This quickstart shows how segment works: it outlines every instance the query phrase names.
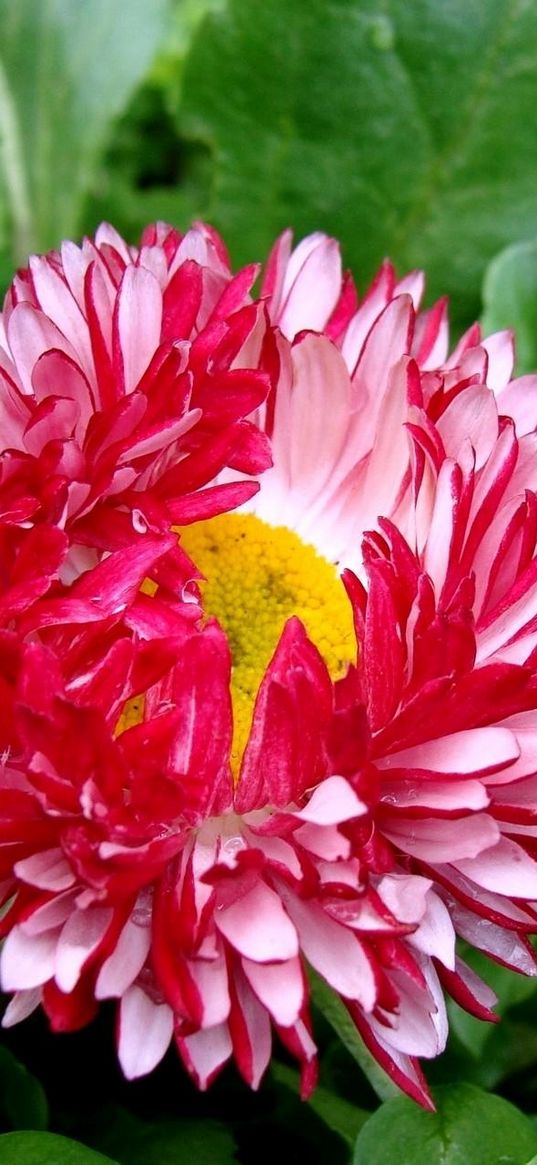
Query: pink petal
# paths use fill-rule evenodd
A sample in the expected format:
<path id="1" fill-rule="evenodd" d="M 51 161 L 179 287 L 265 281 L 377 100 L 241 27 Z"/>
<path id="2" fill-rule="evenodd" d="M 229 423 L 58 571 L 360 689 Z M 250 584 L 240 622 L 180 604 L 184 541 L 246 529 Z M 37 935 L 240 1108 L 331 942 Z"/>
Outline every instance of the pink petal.
<path id="1" fill-rule="evenodd" d="M 228 986 L 228 976 L 225 958 L 221 957 L 213 960 L 188 960 L 188 968 L 197 989 L 201 998 L 203 1010 L 202 1027 L 211 1029 L 223 1023 L 228 1019 L 230 1008 L 230 998 Z"/>
<path id="2" fill-rule="evenodd" d="M 58 848 L 54 848 L 33 855 L 16 863 L 13 870 L 21 880 L 45 890 L 51 890 L 57 893 L 69 888 L 74 884 L 75 880 L 72 870 L 64 856 L 62 850 Z"/>
<path id="3" fill-rule="evenodd" d="M 380 759 L 376 763 L 379 768 L 384 771 L 394 768 L 408 768 L 455 774 L 484 774 L 501 768 L 517 760 L 520 752 L 515 735 L 506 728 L 498 727 L 484 727 L 450 734 L 401 751 Z"/>
<path id="4" fill-rule="evenodd" d="M 120 1004 L 119 1021 L 118 1056 L 123 1071 L 128 1081 L 150 1073 L 165 1055 L 173 1034 L 173 1013 L 167 1004 L 155 1004 L 141 988 L 132 985 L 123 997 Z"/>
<path id="5" fill-rule="evenodd" d="M 427 908 L 418 928 L 408 939 L 410 945 L 421 951 L 428 956 L 436 958 L 449 969 L 453 970 L 455 966 L 455 945 L 456 935 L 450 915 L 443 901 L 434 892 L 430 892 L 427 897 Z"/>
<path id="6" fill-rule="evenodd" d="M 130 917 L 118 937 L 113 951 L 101 966 L 95 988 L 95 996 L 99 999 L 122 996 L 135 980 L 145 963 L 151 942 L 151 932 L 148 926 L 138 925 Z"/>
<path id="7" fill-rule="evenodd" d="M 247 959 L 242 960 L 243 969 L 250 985 L 260 1002 L 269 1012 L 275 1022 L 283 1027 L 287 1027 L 297 1022 L 304 1003 L 304 984 L 302 968 L 298 957 L 278 964 L 259 964 Z"/>
<path id="8" fill-rule="evenodd" d="M 468 877 L 488 890 L 517 898 L 529 900 L 537 899 L 537 862 L 531 859 L 520 846 L 506 838 L 502 838 L 497 844 L 472 858 L 455 862 L 457 868 Z"/>
<path id="9" fill-rule="evenodd" d="M 292 958 L 298 954 L 298 941 L 296 931 L 283 907 L 280 897 L 264 883 L 260 882 L 228 908 L 218 911 L 215 916 L 216 925 L 227 940 L 239 953 L 256 962 L 265 962 L 280 961 Z"/>
<path id="10" fill-rule="evenodd" d="M 303 329 L 322 332 L 338 300 L 341 289 L 341 260 L 338 242 L 318 233 L 303 240 L 292 253 L 288 262 L 282 290 L 281 303 L 277 313 L 277 321 L 283 333 L 290 339 Z"/>
<path id="11" fill-rule="evenodd" d="M 299 933 L 301 949 L 308 960 L 336 991 L 346 998 L 358 1001 L 367 1012 L 374 1007 L 376 997 L 376 987 L 374 974 L 370 963 L 357 937 L 349 930 L 328 917 L 320 905 L 313 900 L 303 901 L 282 887 L 282 896 Z"/>
<path id="12" fill-rule="evenodd" d="M 363 815 L 368 811 L 367 806 L 359 799 L 349 783 L 345 778 L 338 776 L 331 776 L 326 779 L 315 789 L 305 807 L 301 810 L 296 812 L 294 816 L 304 821 L 321 826 L 327 826 L 336 825 Z"/>
<path id="13" fill-rule="evenodd" d="M 33 989 L 25 990 L 16 992 L 7 1007 L 2 1020 L 2 1027 L 8 1028 L 22 1021 L 30 1015 L 39 1005 L 41 1001 L 41 991 L 38 987 Z"/>
<path id="14" fill-rule="evenodd" d="M 6 938 L 0 957 L 0 978 L 3 991 L 16 991 L 38 987 L 50 979 L 53 974 L 58 935 L 57 931 L 50 932 L 30 937 L 24 934 L 19 926 L 15 926 Z"/>
<path id="15" fill-rule="evenodd" d="M 438 863 L 476 858 L 483 850 L 493 846 L 498 841 L 499 829 L 495 822 L 485 814 L 481 813 L 455 820 L 443 819 L 434 819 L 424 820 L 413 818 L 407 821 L 393 817 L 385 827 L 386 836 L 403 851 L 422 860 Z"/>
<path id="16" fill-rule="evenodd" d="M 130 266 L 125 271 L 118 296 L 117 313 L 117 354 L 122 366 L 125 394 L 132 392 L 146 370 L 159 344 L 162 319 L 162 295 L 158 282 L 151 273 L 142 268 Z"/>
<path id="17" fill-rule="evenodd" d="M 214 1027 L 201 1030 L 190 1036 L 178 1039 L 178 1047 L 188 1070 L 194 1078 L 199 1089 L 204 1092 L 212 1081 L 217 1073 L 230 1057 L 233 1050 L 228 1024 L 223 1023 Z"/>
<path id="18" fill-rule="evenodd" d="M 62 929 L 58 944 L 55 965 L 55 977 L 58 987 L 65 993 L 70 993 L 78 982 L 82 969 L 88 958 L 100 944 L 109 927 L 113 917 L 113 909 L 104 907 L 94 907 L 85 911 L 75 910 Z"/>

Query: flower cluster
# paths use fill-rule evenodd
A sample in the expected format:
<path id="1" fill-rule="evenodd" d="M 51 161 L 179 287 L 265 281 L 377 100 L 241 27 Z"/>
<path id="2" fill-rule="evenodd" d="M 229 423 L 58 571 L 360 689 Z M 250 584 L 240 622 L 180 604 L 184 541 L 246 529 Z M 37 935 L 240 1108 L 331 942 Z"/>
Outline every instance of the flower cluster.
<path id="1" fill-rule="evenodd" d="M 107 225 L 91 240 L 33 260 L 8 291 L 0 326 L 0 750 L 1 986 L 12 995 L 2 1022 L 9 1026 L 42 1005 L 54 1030 L 75 1030 L 90 1021 L 103 998 L 118 1000 L 118 1056 L 127 1078 L 150 1072 L 173 1041 L 186 1068 L 203 1089 L 232 1056 L 248 1084 L 257 1087 L 270 1060 L 274 1032 L 300 1063 L 304 1096 L 316 1083 L 316 1050 L 309 1009 L 308 966 L 341 997 L 364 1040 L 395 1081 L 424 1105 L 430 1102 L 419 1060 L 439 1054 L 448 1035 L 444 991 L 475 1015 L 493 1020 L 494 994 L 459 957 L 458 936 L 513 969 L 533 975 L 537 964 L 529 938 L 537 922 L 537 376 L 512 380 L 513 343 L 507 332 L 484 340 L 475 325 L 449 355 L 445 301 L 419 312 L 424 279 L 416 272 L 400 281 L 387 263 L 360 302 L 333 240 L 315 234 L 293 249 L 289 232 L 275 244 L 256 292 L 257 266 L 232 274 L 222 241 L 200 224 L 183 236 L 159 223 L 132 249 Z"/>

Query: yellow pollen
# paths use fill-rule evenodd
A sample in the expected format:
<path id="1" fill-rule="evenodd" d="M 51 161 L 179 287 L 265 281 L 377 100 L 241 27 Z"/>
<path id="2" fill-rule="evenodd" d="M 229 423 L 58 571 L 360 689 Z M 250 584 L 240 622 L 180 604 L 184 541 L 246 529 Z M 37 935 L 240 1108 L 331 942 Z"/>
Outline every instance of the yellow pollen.
<path id="1" fill-rule="evenodd" d="M 356 649 L 351 606 L 335 568 L 310 545 L 303 543 L 296 533 L 284 526 L 273 527 L 251 514 L 230 513 L 181 529 L 181 543 L 204 576 L 201 585 L 205 613 L 218 619 L 228 638 L 232 657 L 232 694 L 234 725 L 232 768 L 237 773 L 250 730 L 254 704 L 260 684 L 288 618 L 295 615 L 302 621 L 310 638 L 322 655 L 332 678 L 338 678 L 355 658 Z"/>

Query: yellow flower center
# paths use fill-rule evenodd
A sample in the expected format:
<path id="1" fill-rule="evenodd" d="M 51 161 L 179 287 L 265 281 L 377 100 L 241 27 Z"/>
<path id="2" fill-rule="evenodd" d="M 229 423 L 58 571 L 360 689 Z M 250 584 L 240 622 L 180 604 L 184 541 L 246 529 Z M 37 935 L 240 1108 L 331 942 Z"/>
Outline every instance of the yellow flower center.
<path id="1" fill-rule="evenodd" d="M 206 578 L 200 583 L 206 614 L 216 617 L 228 637 L 232 658 L 232 695 L 234 722 L 232 766 L 237 773 L 250 730 L 254 704 L 260 684 L 288 618 L 295 615 L 302 621 L 310 638 L 322 655 L 332 678 L 337 678 L 355 658 L 356 649 L 351 606 L 335 567 L 287 527 L 273 527 L 251 514 L 229 513 L 181 530 L 181 543 Z"/>

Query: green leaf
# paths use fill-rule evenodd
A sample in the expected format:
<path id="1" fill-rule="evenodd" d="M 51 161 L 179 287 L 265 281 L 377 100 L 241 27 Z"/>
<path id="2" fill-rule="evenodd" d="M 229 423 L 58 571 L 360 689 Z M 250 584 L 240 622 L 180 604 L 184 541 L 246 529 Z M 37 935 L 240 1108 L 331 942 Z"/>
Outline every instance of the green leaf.
<path id="1" fill-rule="evenodd" d="M 518 1109 L 500 1097 L 488 1094 L 469 1084 L 459 1084 L 440 1088 L 435 1091 L 436 1113 L 426 1113 L 406 1097 L 400 1097 L 384 1104 L 370 1119 L 359 1134 L 355 1149 L 354 1165 L 421 1165 L 426 1161 L 428 1165 L 524 1165 L 537 1148 L 537 1134 L 530 1122 Z"/>
<path id="2" fill-rule="evenodd" d="M 453 293 L 459 320 L 478 314 L 480 282 L 487 260 L 508 243 L 537 234 L 534 153 L 537 126 L 535 75 L 537 67 L 537 6 L 529 0 L 441 0 L 318 0 L 229 0 L 226 11 L 208 16 L 199 31 L 186 64 L 179 124 L 183 134 L 203 140 L 214 154 L 213 196 L 204 211 L 224 233 L 238 262 L 263 256 L 276 233 L 291 224 L 299 234 L 324 228 L 343 240 L 346 260 L 363 282 L 388 252 L 403 270 L 418 265 L 427 269 L 433 294 Z"/>
<path id="3" fill-rule="evenodd" d="M 509 328 L 515 329 L 516 335 L 517 370 L 519 374 L 537 370 L 537 239 L 508 247 L 493 259 L 486 271 L 483 286 L 483 300 L 484 304 L 483 325 L 486 332 Z"/>
<path id="4" fill-rule="evenodd" d="M 14 1132 L 0 1136 L 0 1160 L 3 1165 L 118 1165 L 114 1161 L 75 1141 L 54 1134 L 38 1132 Z"/>
<path id="5" fill-rule="evenodd" d="M 326 983 L 323 979 L 310 969 L 311 997 L 313 1002 L 339 1037 L 344 1045 L 363 1071 L 377 1095 L 383 1100 L 399 1095 L 399 1091 L 366 1047 L 344 1005 L 339 997 Z"/>
<path id="6" fill-rule="evenodd" d="M 184 1119 L 175 1121 L 145 1122 L 118 1107 L 105 1128 L 99 1135 L 98 1147 L 118 1157 L 122 1165 L 176 1165 L 180 1162 L 192 1161 L 199 1165 L 236 1165 L 235 1143 L 231 1134 L 223 1125 L 211 1120 L 194 1120 Z"/>
<path id="7" fill-rule="evenodd" d="M 129 0 L 128 4 L 99 0 L 84 0 L 84 4 L 63 0 L 0 0 L 0 144 L 2 152 L 0 199 L 4 204 L 0 222 L 7 212 L 11 225 L 14 262 L 22 262 L 30 250 L 47 248 L 77 233 L 82 202 L 94 175 L 96 164 L 109 136 L 112 122 L 123 110 L 152 61 L 165 30 L 170 0 Z"/>
<path id="8" fill-rule="evenodd" d="M 537 988 L 535 980 L 521 975 L 492 961 L 475 948 L 465 946 L 463 953 L 464 959 L 481 978 L 491 986 L 497 997 L 496 1011 L 499 1016 L 503 1016 L 511 1007 L 528 1000 L 536 994 Z M 480 1056 L 486 1046 L 496 1034 L 496 1029 L 470 1015 L 450 1000 L 448 1004 L 450 1027 L 467 1050 L 476 1058 Z M 487 322 L 487 331 L 496 329 L 497 325 L 492 323 L 490 329 Z M 523 1045 L 520 1052 L 524 1054 Z"/>
<path id="9" fill-rule="evenodd" d="M 370 1115 L 367 1111 L 353 1104 L 326 1088 L 319 1085 L 308 1101 L 308 1105 L 325 1124 L 342 1138 L 350 1147 L 354 1146 L 357 1134 Z M 272 1065 L 272 1076 L 280 1084 L 297 1094 L 299 1077 L 297 1072 L 285 1065 L 274 1061 Z"/>
<path id="10" fill-rule="evenodd" d="M 0 1108 L 8 1125 L 15 1129 L 32 1129 L 39 1130 L 46 1129 L 48 1122 L 48 1105 L 44 1091 L 39 1081 L 16 1058 L 6 1047 L 0 1047 Z"/>

